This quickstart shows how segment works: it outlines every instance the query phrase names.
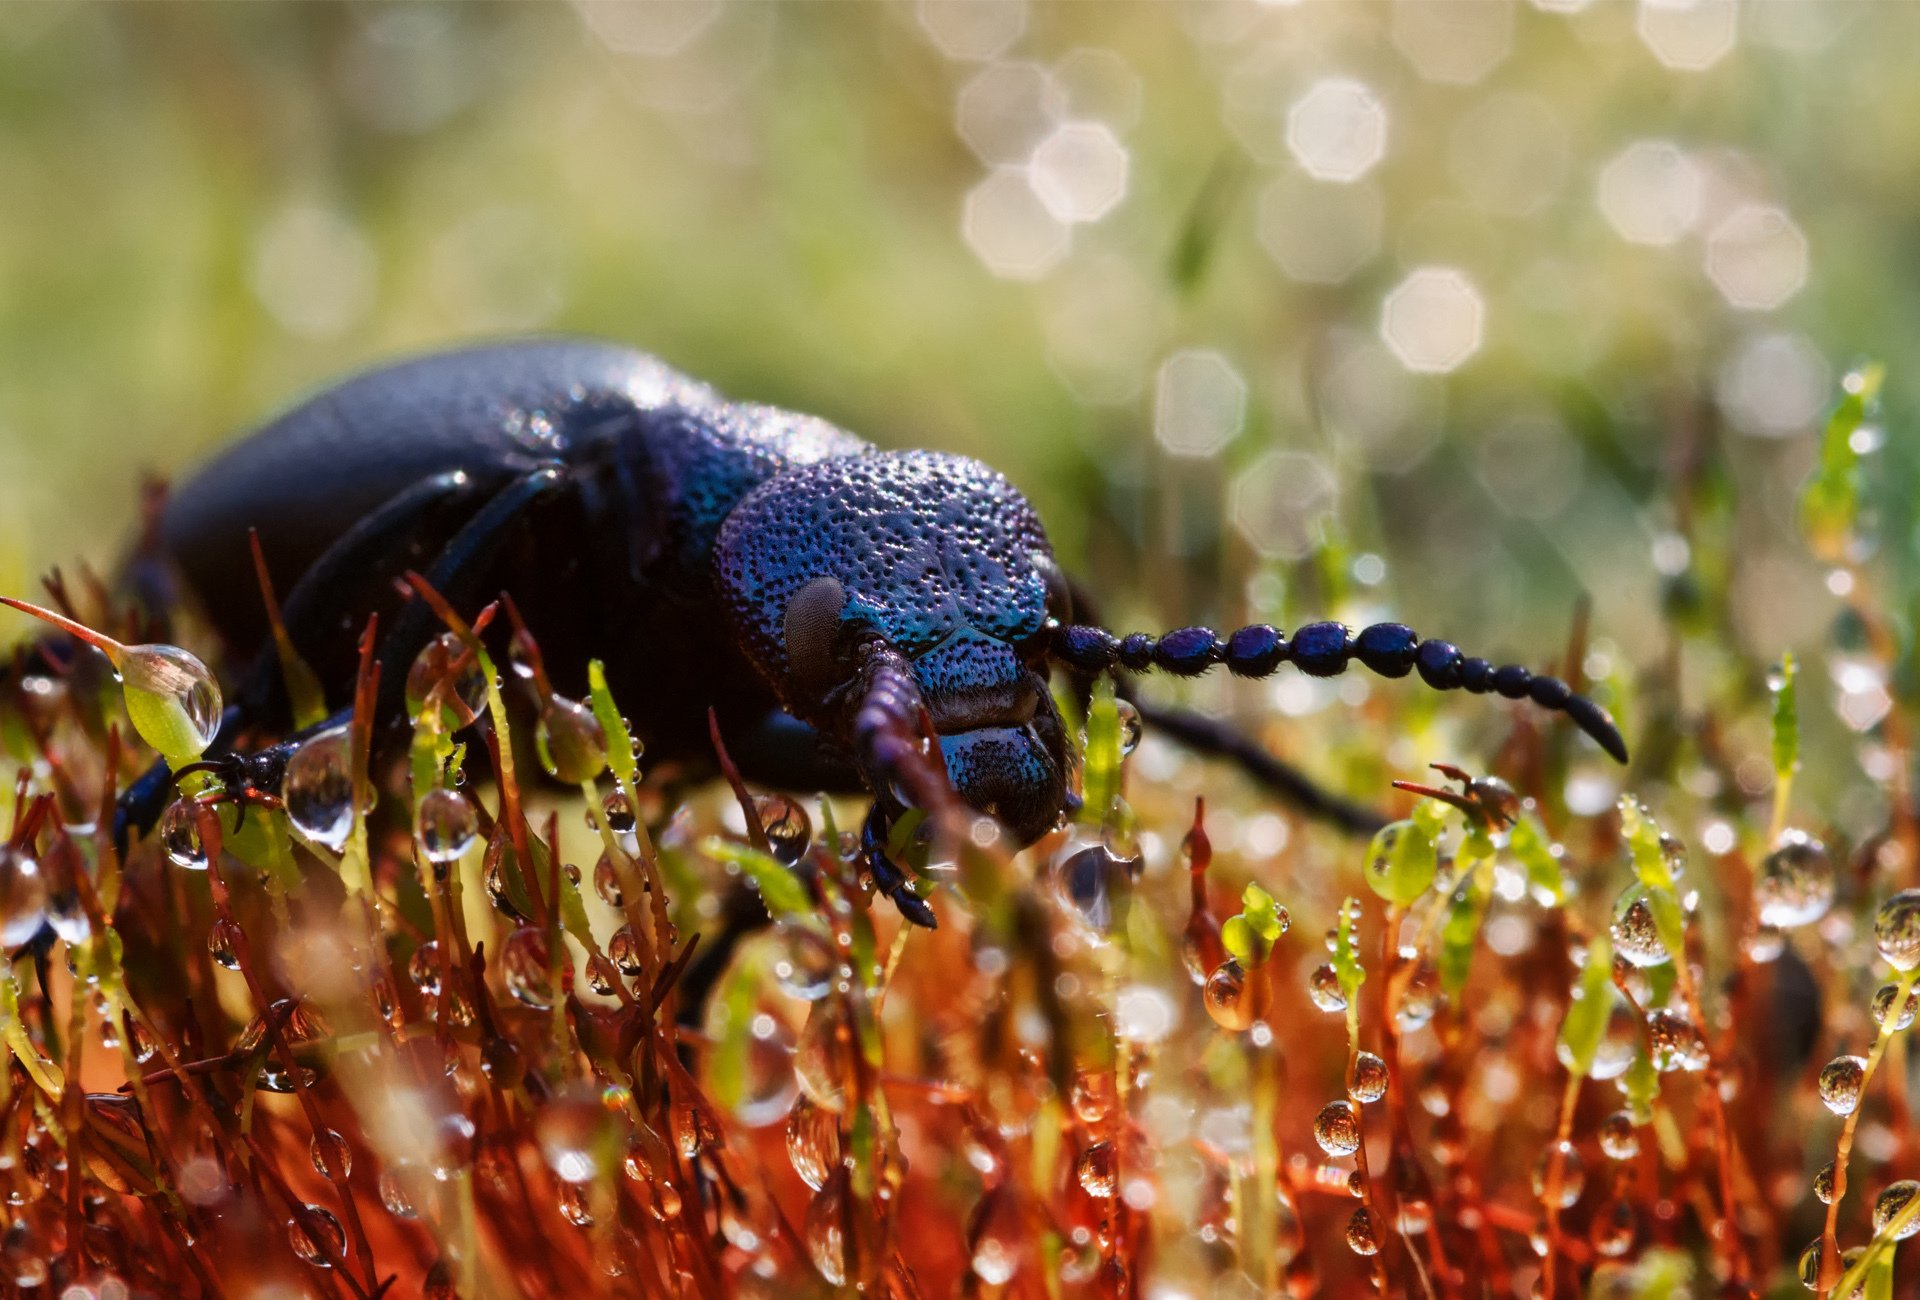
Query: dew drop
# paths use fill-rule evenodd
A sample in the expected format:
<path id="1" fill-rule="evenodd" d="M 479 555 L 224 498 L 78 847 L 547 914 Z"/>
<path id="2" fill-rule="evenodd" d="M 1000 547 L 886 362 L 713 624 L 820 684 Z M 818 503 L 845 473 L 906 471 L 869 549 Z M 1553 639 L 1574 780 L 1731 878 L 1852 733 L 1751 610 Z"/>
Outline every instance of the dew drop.
<path id="1" fill-rule="evenodd" d="M 1816 1237 L 1800 1255 L 1797 1262 L 1797 1271 L 1800 1282 L 1808 1290 L 1818 1290 L 1823 1255 L 1821 1238 Z"/>
<path id="2" fill-rule="evenodd" d="M 300 1218 L 288 1218 L 287 1225 L 289 1242 L 296 1256 L 312 1267 L 325 1269 L 333 1267 L 324 1246 L 317 1243 L 308 1233 Z M 346 1249 L 345 1233 L 336 1217 L 330 1211 L 309 1203 L 305 1208 L 307 1218 L 324 1237 L 337 1257 L 344 1258 Z"/>
<path id="3" fill-rule="evenodd" d="M 478 833 L 477 814 L 470 799 L 459 791 L 436 787 L 421 798 L 417 812 L 417 826 L 423 851 L 431 863 L 446 865 L 457 861 L 473 843 Z"/>
<path id="4" fill-rule="evenodd" d="M 795 1172 L 812 1190 L 819 1191 L 824 1187 L 830 1174 L 840 1163 L 840 1148 L 837 1116 L 803 1096 L 796 1101 L 789 1113 L 786 1128 L 786 1141 L 789 1160 Z"/>
<path id="5" fill-rule="evenodd" d="M 46 922 L 48 895 L 47 882 L 36 861 L 22 850 L 9 845 L 0 845 L 0 944 L 10 951 L 30 941 Z"/>
<path id="6" fill-rule="evenodd" d="M 1889 1014 L 1899 993 L 1898 985 L 1890 983 L 1882 986 L 1875 994 L 1870 1005 L 1870 1013 L 1876 1025 L 1885 1026 Z M 1905 1030 L 1911 1026 L 1920 1007 L 1920 992 L 1909 990 L 1900 1012 L 1896 1017 L 1892 1027 L 1894 1031 Z"/>
<path id="7" fill-rule="evenodd" d="M 607 954 L 621 974 L 631 978 L 639 976 L 644 973 L 644 951 L 629 925 L 622 925 L 610 938 L 607 949 Z"/>
<path id="8" fill-rule="evenodd" d="M 1334 1157 L 1349 1156 L 1359 1149 L 1361 1141 L 1361 1130 L 1357 1109 L 1350 1100 L 1340 1099 L 1328 1104 L 1317 1114 L 1313 1127 L 1315 1139 L 1325 1153 Z"/>
<path id="9" fill-rule="evenodd" d="M 1536 1197 L 1546 1198 L 1551 1165 L 1557 1151 L 1561 1164 L 1557 1201 L 1558 1208 L 1567 1209 L 1577 1203 L 1585 1185 L 1584 1165 L 1572 1142 L 1559 1142 L 1546 1152 L 1536 1161 L 1532 1174 L 1533 1188 Z"/>
<path id="10" fill-rule="evenodd" d="M 553 1006 L 554 994 L 550 964 L 550 948 L 546 932 L 533 926 L 519 926 L 509 935 L 502 949 L 501 960 L 503 980 L 508 991 L 519 1003 L 538 1010 L 548 1010 Z"/>
<path id="11" fill-rule="evenodd" d="M 1123 858 L 1102 841 L 1069 849 L 1055 859 L 1052 868 L 1053 887 L 1057 897 L 1096 935 L 1105 936 L 1113 930 L 1126 903 L 1132 876 L 1139 870 L 1140 858 Z"/>
<path id="12" fill-rule="evenodd" d="M 608 792 L 602 802 L 602 813 L 610 830 L 620 836 L 629 836 L 635 833 L 637 822 L 633 809 L 625 793 L 619 790 Z"/>
<path id="13" fill-rule="evenodd" d="M 315 1132 L 310 1142 L 310 1159 L 317 1174 L 333 1181 L 344 1181 L 350 1174 L 352 1163 L 352 1150 L 346 1139 L 338 1132 L 328 1127 Z"/>
<path id="14" fill-rule="evenodd" d="M 1920 1182 L 1908 1178 L 1890 1184 L 1880 1192 L 1873 1205 L 1872 1222 L 1876 1234 L 1886 1232 L 1895 1220 L 1908 1206 L 1920 1188 Z M 1914 1216 L 1892 1233 L 1895 1240 L 1905 1240 L 1920 1231 L 1920 1216 Z"/>
<path id="15" fill-rule="evenodd" d="M 1380 1246 L 1375 1216 L 1367 1206 L 1361 1205 L 1354 1210 L 1346 1225 L 1345 1236 L 1346 1243 L 1355 1254 L 1368 1258 L 1378 1253 Z"/>
<path id="16" fill-rule="evenodd" d="M 607 744 L 604 730 L 590 708 L 578 701 L 554 695 L 549 697 L 541 712 L 536 730 L 536 746 L 541 764 L 550 777 L 569 785 L 579 785 L 595 780 L 607 767 Z"/>
<path id="17" fill-rule="evenodd" d="M 594 871 L 594 889 L 601 900 L 611 908 L 620 909 L 624 906 L 624 893 L 617 870 L 611 858 L 603 851 L 596 863 Z"/>
<path id="18" fill-rule="evenodd" d="M 535 1132 L 543 1160 L 559 1179 L 568 1184 L 589 1184 L 604 1171 L 607 1152 L 621 1149 L 613 1133 L 611 1112 L 603 1105 L 598 1091 L 576 1085 L 557 1094 L 539 1112 L 535 1121 Z"/>
<path id="19" fill-rule="evenodd" d="M 1319 1010 L 1329 1013 L 1340 1013 L 1346 1009 L 1347 999 L 1332 965 L 1323 963 L 1314 969 L 1310 976 L 1308 989 L 1310 999 Z"/>
<path id="20" fill-rule="evenodd" d="M 1679 1012 L 1664 1008 L 1648 1013 L 1647 1031 L 1652 1060 L 1656 1070 L 1663 1073 L 1675 1071 L 1696 1072 L 1705 1068 L 1709 1060 L 1708 1047 L 1698 1028 L 1689 1017 Z"/>
<path id="21" fill-rule="evenodd" d="M 584 1228 L 592 1227 L 595 1221 L 588 1199 L 586 1189 L 571 1182 L 561 1182 L 558 1189 L 557 1202 L 562 1217 L 573 1226 Z"/>
<path id="22" fill-rule="evenodd" d="M 1815 1175 L 1812 1182 L 1812 1189 L 1817 1200 L 1824 1205 L 1830 1205 L 1834 1197 L 1836 1181 L 1835 1163 L 1829 1160 Z"/>
<path id="23" fill-rule="evenodd" d="M 439 957 L 439 946 L 436 940 L 428 940 L 417 947 L 409 959 L 407 969 L 408 977 L 421 992 L 429 997 L 438 996 L 441 986 L 441 967 Z"/>
<path id="24" fill-rule="evenodd" d="M 1363 1103 L 1375 1102 L 1385 1096 L 1389 1085 L 1389 1072 L 1386 1063 L 1380 1056 L 1367 1051 L 1357 1053 L 1348 1071 L 1347 1087 L 1349 1097 L 1355 1101 Z"/>
<path id="25" fill-rule="evenodd" d="M 1660 938 L 1646 886 L 1635 884 L 1624 891 L 1617 902 L 1610 930 L 1615 952 L 1632 964 L 1639 967 L 1659 966 L 1671 961 L 1671 955 Z"/>
<path id="26" fill-rule="evenodd" d="M 798 918 L 784 918 L 775 925 L 772 938 L 774 947 L 772 967 L 776 981 L 783 992 L 802 1001 L 815 1002 L 826 996 L 832 985 L 839 961 L 830 942 L 814 925 Z"/>
<path id="27" fill-rule="evenodd" d="M 1827 913 L 1835 893 L 1834 867 L 1824 844 L 1798 830 L 1787 830 L 1762 863 L 1755 887 L 1755 898 L 1763 924 L 1783 929 L 1811 923 Z"/>
<path id="28" fill-rule="evenodd" d="M 1850 1114 L 1858 1107 L 1866 1073 L 1866 1061 L 1860 1056 L 1842 1055 L 1834 1058 L 1823 1067 L 1818 1078 L 1817 1089 L 1823 1103 L 1834 1115 L 1845 1116 Z"/>
<path id="29" fill-rule="evenodd" d="M 1631 1202 L 1622 1197 L 1612 1197 L 1601 1206 L 1589 1228 L 1589 1238 L 1596 1253 L 1605 1258 L 1619 1258 L 1630 1250 L 1637 1234 L 1637 1215 Z"/>
<path id="30" fill-rule="evenodd" d="M 1108 1199 L 1114 1194 L 1117 1183 L 1117 1163 L 1112 1143 L 1096 1142 L 1081 1152 L 1075 1167 L 1075 1176 L 1080 1186 L 1088 1195 L 1097 1199 Z"/>
<path id="31" fill-rule="evenodd" d="M 1437 1013 L 1442 999 L 1442 992 L 1435 969 L 1430 962 L 1423 961 L 1403 990 L 1395 1012 L 1396 1024 L 1403 1030 L 1410 1031 L 1419 1029 L 1429 1024 Z"/>
<path id="32" fill-rule="evenodd" d="M 424 1184 L 424 1171 L 411 1162 L 402 1160 L 393 1162 L 383 1167 L 378 1179 L 378 1189 L 383 1204 L 390 1214 L 403 1219 L 415 1219 L 419 1212 L 414 1193 Z"/>
<path id="33" fill-rule="evenodd" d="M 620 976 L 618 969 L 606 954 L 591 954 L 585 962 L 585 975 L 589 988 L 597 995 L 607 997 L 615 995 Z"/>
<path id="34" fill-rule="evenodd" d="M 1230 957 L 1210 974 L 1203 988 L 1203 999 L 1208 1014 L 1221 1029 L 1231 1032 L 1241 1032 L 1251 1027 L 1255 1018 L 1253 988 L 1238 961 Z"/>
<path id="35" fill-rule="evenodd" d="M 336 727 L 314 734 L 299 745 L 288 760 L 282 784 L 282 795 L 289 820 L 303 836 L 336 852 L 343 850 L 353 825 L 350 728 Z"/>
<path id="36" fill-rule="evenodd" d="M 1920 967 L 1920 890 L 1904 890 L 1892 896 L 1878 910 L 1874 926 L 1875 943 L 1882 957 L 1902 973 Z"/>
<path id="37" fill-rule="evenodd" d="M 773 856 L 790 868 L 799 863 L 811 846 L 813 833 L 810 819 L 805 809 L 797 801 L 781 795 L 767 795 L 756 801 L 756 810 Z"/>
<path id="38" fill-rule="evenodd" d="M 1137 748 L 1143 737 L 1144 727 L 1138 708 L 1132 702 L 1122 699 L 1115 699 L 1115 704 L 1119 727 L 1119 740 L 1120 752 L 1123 758 L 1129 755 Z"/>
<path id="39" fill-rule="evenodd" d="M 802 1092 L 820 1106 L 836 1112 L 846 1105 L 846 1081 L 852 1047 L 852 1032 L 842 998 L 828 998 L 815 1002 L 800 1037 L 794 1060 L 794 1068 Z"/>
<path id="40" fill-rule="evenodd" d="M 242 936 L 239 925 L 229 917 L 217 917 L 210 928 L 207 943 L 209 954 L 213 961 L 226 970 L 236 971 L 241 968 L 235 947 Z"/>
<path id="41" fill-rule="evenodd" d="M 457 725 L 464 727 L 475 719 L 486 697 L 486 681 L 476 659 L 466 654 L 466 648 L 456 633 L 444 632 L 420 651 L 409 670 L 405 689 L 408 714 L 417 717 L 425 706 L 427 696 L 439 685 L 447 683 L 439 699 L 453 714 Z M 464 655 L 464 665 L 456 668 Z"/>
<path id="42" fill-rule="evenodd" d="M 1617 1161 L 1631 1160 L 1639 1154 L 1639 1143 L 1636 1127 L 1630 1114 L 1623 1110 L 1613 1112 L 1603 1119 L 1599 1128 L 1599 1143 L 1604 1154 Z"/>
<path id="43" fill-rule="evenodd" d="M 128 716 L 143 740 L 176 767 L 199 758 L 216 736 L 222 711 L 221 693 L 214 676 L 201 660 L 183 649 L 171 645 L 153 644 L 127 647 L 115 665 L 123 687 Z"/>
<path id="44" fill-rule="evenodd" d="M 158 831 L 160 842 L 169 859 L 177 865 L 190 870 L 207 870 L 208 861 L 199 826 L 199 801 L 191 796 L 177 799 L 163 812 Z"/>

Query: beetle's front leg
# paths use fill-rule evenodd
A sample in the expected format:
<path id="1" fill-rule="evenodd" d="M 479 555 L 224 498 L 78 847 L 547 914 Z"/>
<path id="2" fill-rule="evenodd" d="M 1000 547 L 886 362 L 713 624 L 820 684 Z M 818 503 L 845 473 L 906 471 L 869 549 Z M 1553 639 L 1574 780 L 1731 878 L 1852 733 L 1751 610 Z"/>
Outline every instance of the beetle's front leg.
<path id="1" fill-rule="evenodd" d="M 887 853 L 887 845 L 900 810 L 889 800 L 877 797 L 863 825 L 861 835 L 861 857 L 879 892 L 890 898 L 907 921 L 929 929 L 937 928 L 937 921 L 931 906 L 913 890 L 908 877 Z"/>

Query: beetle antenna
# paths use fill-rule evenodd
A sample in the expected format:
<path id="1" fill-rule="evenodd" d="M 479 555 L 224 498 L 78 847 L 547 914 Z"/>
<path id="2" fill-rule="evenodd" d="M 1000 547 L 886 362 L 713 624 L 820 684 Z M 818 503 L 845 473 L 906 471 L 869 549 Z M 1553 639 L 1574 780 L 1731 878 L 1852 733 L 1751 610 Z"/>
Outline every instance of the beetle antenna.
<path id="1" fill-rule="evenodd" d="M 1556 677 L 1534 673 L 1518 664 L 1496 666 L 1484 659 L 1466 656 L 1449 641 L 1423 640 L 1406 624 L 1376 623 L 1356 632 L 1339 622 L 1316 622 L 1297 629 L 1291 640 L 1269 624 L 1248 625 L 1223 638 L 1207 627 L 1183 627 L 1156 638 L 1140 632 L 1121 637 L 1095 625 L 1062 625 L 1054 631 L 1048 655 L 1069 669 L 1084 673 L 1157 670 L 1189 678 L 1222 663 L 1236 676 L 1263 679 L 1287 662 L 1310 676 L 1329 677 L 1342 673 L 1355 660 L 1383 677 L 1400 678 L 1416 670 L 1428 685 L 1439 690 L 1463 689 L 1476 694 L 1496 693 L 1510 699 L 1528 699 L 1545 708 L 1562 712 L 1621 764 L 1628 761 L 1627 745 L 1607 711 Z"/>

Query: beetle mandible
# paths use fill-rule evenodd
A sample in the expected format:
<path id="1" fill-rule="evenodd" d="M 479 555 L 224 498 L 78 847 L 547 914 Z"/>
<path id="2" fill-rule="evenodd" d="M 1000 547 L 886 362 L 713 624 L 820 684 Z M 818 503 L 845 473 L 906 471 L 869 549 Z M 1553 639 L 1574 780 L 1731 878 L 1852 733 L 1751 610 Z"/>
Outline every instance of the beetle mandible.
<path id="1" fill-rule="evenodd" d="M 254 787 L 271 787 L 289 749 L 290 708 L 250 565 L 248 529 L 255 529 L 292 638 L 336 702 L 351 688 L 357 634 L 371 614 L 380 615 L 381 719 L 401 719 L 406 668 L 441 628 L 422 600 L 402 601 L 396 580 L 415 569 L 462 611 L 512 592 L 561 689 L 582 694 L 585 664 L 597 656 L 653 759 L 703 766 L 711 760 L 708 711 L 746 778 L 786 789 L 871 791 L 867 865 L 910 919 L 931 925 L 932 913 L 882 851 L 889 825 L 908 807 L 958 797 L 1028 845 L 1056 825 L 1070 803 L 1071 749 L 1047 679 L 1055 665 L 1083 679 L 1118 670 L 1195 675 L 1219 664 L 1241 677 L 1265 677 L 1285 665 L 1329 677 L 1356 661 L 1389 678 L 1416 672 L 1432 687 L 1524 698 L 1565 713 L 1619 761 L 1627 753 L 1605 711 L 1555 678 L 1481 660 L 1399 624 L 1244 627 L 1224 637 L 1205 627 L 1119 637 L 1086 620 L 1028 501 L 1001 475 L 976 459 L 928 451 L 883 451 L 821 419 L 727 399 L 643 353 L 611 344 L 553 339 L 468 347 L 376 369 L 321 392 L 218 455 L 168 497 L 160 523 L 160 547 L 246 673 L 211 753 L 232 753 Z M 1326 794 L 1231 728 L 1197 715 L 1143 706 L 1145 723 L 1192 747 L 1226 756 L 1305 809 L 1360 830 L 1378 823 L 1373 813 Z M 170 774 L 160 767 L 129 791 L 122 821 L 149 826 L 166 800 Z"/>

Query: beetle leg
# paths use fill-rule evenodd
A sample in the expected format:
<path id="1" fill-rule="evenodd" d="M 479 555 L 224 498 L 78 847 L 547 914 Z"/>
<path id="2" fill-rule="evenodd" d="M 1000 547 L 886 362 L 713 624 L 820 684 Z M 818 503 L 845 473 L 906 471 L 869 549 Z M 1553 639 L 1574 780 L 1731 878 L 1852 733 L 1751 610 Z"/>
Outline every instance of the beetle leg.
<path id="1" fill-rule="evenodd" d="M 497 491 L 459 530 L 440 552 L 425 574 L 428 584 L 456 609 L 470 608 L 485 594 L 484 586 L 497 571 L 493 562 L 511 534 L 514 525 L 569 484 L 563 468 L 548 463 L 513 480 Z M 389 629 L 382 633 L 375 657 L 382 667 L 376 718 L 403 716 L 405 679 L 415 656 L 445 628 L 425 601 L 415 599 L 405 604 Z"/>
<path id="2" fill-rule="evenodd" d="M 887 853 L 887 842 L 897 816 L 881 799 L 876 800 L 863 824 L 861 836 L 862 857 L 878 891 L 891 899 L 906 921 L 930 929 L 937 928 L 937 920 L 929 904 L 912 890 L 907 876 Z"/>
<path id="3" fill-rule="evenodd" d="M 295 581 L 283 602 L 283 622 L 293 643 L 310 663 L 321 669 L 324 682 L 354 662 L 359 623 L 342 619 L 343 610 L 366 614 L 388 602 L 391 581 L 407 568 L 427 565 L 475 508 L 484 487 L 468 472 L 452 471 L 428 477 L 397 493 L 338 538 Z M 282 729 L 292 716 L 276 646 L 268 640 L 256 656 L 238 694 L 247 726 Z"/>

